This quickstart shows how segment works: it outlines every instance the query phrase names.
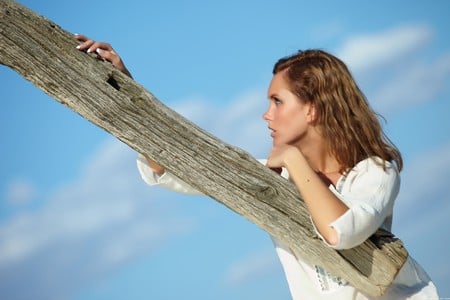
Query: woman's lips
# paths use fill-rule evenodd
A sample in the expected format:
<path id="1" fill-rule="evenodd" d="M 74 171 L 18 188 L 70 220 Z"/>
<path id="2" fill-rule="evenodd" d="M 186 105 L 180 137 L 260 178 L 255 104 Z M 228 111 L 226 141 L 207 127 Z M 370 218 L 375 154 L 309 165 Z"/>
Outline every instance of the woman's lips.
<path id="1" fill-rule="evenodd" d="M 268 129 L 272 132 L 271 133 L 270 136 L 273 137 L 275 136 L 276 132 L 277 131 L 271 128 Z"/>

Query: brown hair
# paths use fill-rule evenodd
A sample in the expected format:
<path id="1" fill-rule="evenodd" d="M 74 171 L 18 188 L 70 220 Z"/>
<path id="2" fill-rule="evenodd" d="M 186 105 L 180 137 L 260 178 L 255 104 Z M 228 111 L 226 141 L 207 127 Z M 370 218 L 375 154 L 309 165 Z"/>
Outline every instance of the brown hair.
<path id="1" fill-rule="evenodd" d="M 338 58 L 322 50 L 305 50 L 279 60 L 274 66 L 273 74 L 283 71 L 293 93 L 302 101 L 312 103 L 316 111 L 316 122 L 331 154 L 335 156 L 342 167 L 342 171 L 347 171 L 360 161 L 372 156 L 381 157 L 384 161 L 395 162 L 399 171 L 401 171 L 403 164 L 401 153 L 383 132 L 378 116 L 370 107 L 364 95 L 359 88 L 345 64 Z"/>

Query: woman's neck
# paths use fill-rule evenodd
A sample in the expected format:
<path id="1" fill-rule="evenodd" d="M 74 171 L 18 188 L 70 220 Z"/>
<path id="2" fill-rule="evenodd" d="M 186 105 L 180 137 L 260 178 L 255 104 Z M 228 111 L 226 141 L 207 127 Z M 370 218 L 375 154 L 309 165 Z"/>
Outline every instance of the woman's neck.
<path id="1" fill-rule="evenodd" d="M 328 186 L 331 184 L 336 186 L 338 181 L 342 175 L 341 171 L 342 167 L 334 156 L 331 154 L 327 145 L 317 130 L 312 130 L 307 136 L 306 138 L 301 141 L 296 145 L 305 158 L 308 162 L 310 166 L 320 177 L 324 183 Z"/>
<path id="2" fill-rule="evenodd" d="M 341 172 L 341 168 L 339 164 L 335 158 L 325 151 L 316 151 L 311 152 L 305 156 L 309 163 L 311 167 L 319 176 L 326 185 L 326 186 L 333 185 L 335 188 L 342 174 Z"/>
<path id="3" fill-rule="evenodd" d="M 315 141 L 311 140 L 306 143 L 297 146 L 306 159 L 313 170 L 326 176 L 336 174 L 340 174 L 341 167 L 337 160 L 329 151 L 325 144 L 320 138 Z"/>

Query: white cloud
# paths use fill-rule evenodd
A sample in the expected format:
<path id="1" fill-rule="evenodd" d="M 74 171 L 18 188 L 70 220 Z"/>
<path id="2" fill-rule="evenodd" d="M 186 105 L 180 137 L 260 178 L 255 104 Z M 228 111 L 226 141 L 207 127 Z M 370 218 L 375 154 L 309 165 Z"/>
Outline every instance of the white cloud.
<path id="1" fill-rule="evenodd" d="M 235 145 L 248 151 L 259 158 L 264 154 L 264 149 L 268 149 L 271 141 L 267 127 L 267 123 L 263 120 L 262 116 L 268 104 L 267 98 L 265 90 L 251 90 L 240 95 L 233 100 L 226 109 L 222 111 L 213 125 L 212 131 L 229 143 Z"/>
<path id="2" fill-rule="evenodd" d="M 225 142 L 243 149 L 247 151 L 257 158 L 264 157 L 269 149 L 271 142 L 266 122 L 261 118 L 268 104 L 265 90 L 252 90 L 244 92 L 231 101 L 224 107 L 217 105 L 211 105 L 211 102 L 200 98 L 180 101 L 172 108 L 187 118 Z"/>
<path id="3" fill-rule="evenodd" d="M 337 55 L 347 64 L 357 79 L 375 110 L 384 115 L 425 102 L 435 100 L 448 84 L 450 77 L 450 53 L 438 54 L 437 58 L 429 58 L 425 60 L 420 50 L 431 43 L 434 33 L 431 27 L 423 25 L 411 25 L 391 28 L 385 31 L 371 34 L 352 36 L 336 51 Z"/>
<path id="4" fill-rule="evenodd" d="M 272 272 L 279 267 L 279 262 L 277 257 L 274 251 L 267 251 L 263 252 L 253 253 L 252 256 L 248 257 L 236 262 L 228 268 L 228 269 L 225 273 L 224 279 L 223 281 L 225 285 L 231 286 L 235 286 L 250 283 L 248 282 L 256 281 L 260 278 Z"/>
<path id="5" fill-rule="evenodd" d="M 26 291 L 11 290 L 20 279 L 29 284 L 28 290 L 36 292 L 34 299 L 49 299 L 56 294 L 70 294 L 71 290 L 86 280 L 122 266 L 126 262 L 149 253 L 162 245 L 169 239 L 189 232 L 193 227 L 192 221 L 184 217 L 173 218 L 178 214 L 176 207 L 165 201 L 159 201 L 162 190 L 148 188 L 139 178 L 135 165 L 135 153 L 117 140 L 110 140 L 103 145 L 86 165 L 79 178 L 75 181 L 67 184 L 48 196 L 42 207 L 36 210 L 18 214 L 3 222 L 0 227 L 0 289 L 6 295 L 13 292 L 18 299 L 25 298 Z M 40 277 L 28 278 L 37 273 L 46 274 Z"/>
<path id="6" fill-rule="evenodd" d="M 383 113 L 395 111 L 421 103 L 434 100 L 439 94 L 448 84 L 450 77 L 450 55 L 446 55 L 441 57 L 435 61 L 430 63 L 425 63 L 413 60 L 407 65 L 403 65 L 400 69 L 392 68 L 384 74 L 395 73 L 387 76 L 382 84 L 378 86 L 376 91 L 371 94 L 370 98 L 375 109 Z"/>
<path id="7" fill-rule="evenodd" d="M 394 61 L 399 58 L 404 58 L 404 56 L 413 52 L 428 42 L 434 34 L 429 27 L 421 25 L 412 25 L 393 28 L 380 33 L 353 36 L 344 42 L 343 46 L 337 51 L 337 55 L 356 72 L 363 69 L 368 69 L 377 66 L 384 66 Z"/>
<path id="8" fill-rule="evenodd" d="M 189 120 L 196 123 L 198 125 L 203 128 L 206 128 L 210 123 L 213 118 L 213 116 L 217 116 L 219 109 L 216 105 L 209 100 L 201 97 L 189 97 L 175 102 L 171 107 L 171 108 L 179 113 Z"/>
<path id="9" fill-rule="evenodd" d="M 402 185 L 400 194 L 396 206 L 397 216 L 400 220 L 400 227 L 406 225 L 406 230 L 409 224 L 422 228 L 423 232 L 432 232 L 442 224 L 446 224 L 450 226 L 450 221 L 448 217 L 450 214 L 450 202 L 448 201 L 450 193 L 450 187 L 448 184 L 448 171 L 450 168 L 450 143 L 439 148 L 421 155 L 417 157 L 405 167 L 402 177 Z M 415 235 L 422 234 L 416 231 L 404 230 L 409 234 Z M 420 223 L 415 219 L 411 219 L 411 215 L 420 215 Z"/>
<path id="10" fill-rule="evenodd" d="M 28 180 L 24 179 L 16 179 L 9 183 L 7 187 L 6 194 L 6 202 L 13 204 L 25 204 L 31 202 L 35 198 L 37 194 L 36 190 L 35 185 Z"/>
<path id="11" fill-rule="evenodd" d="M 334 20 L 332 20 L 327 23 L 320 24 L 316 27 L 312 28 L 311 37 L 321 43 L 323 43 L 338 37 L 344 33 L 346 29 L 344 25 L 341 21 Z"/>
<path id="12" fill-rule="evenodd" d="M 448 249 L 450 242 L 449 230 L 450 226 L 450 197 L 450 186 L 448 182 L 448 171 L 450 167 L 450 144 L 446 144 L 437 149 L 424 153 L 417 157 L 407 165 L 402 175 L 402 187 L 396 203 L 394 217 L 394 233 L 402 239 L 411 255 L 422 265 L 432 278 L 438 289 L 445 289 L 450 273 L 448 266 L 444 262 L 448 260 Z"/>

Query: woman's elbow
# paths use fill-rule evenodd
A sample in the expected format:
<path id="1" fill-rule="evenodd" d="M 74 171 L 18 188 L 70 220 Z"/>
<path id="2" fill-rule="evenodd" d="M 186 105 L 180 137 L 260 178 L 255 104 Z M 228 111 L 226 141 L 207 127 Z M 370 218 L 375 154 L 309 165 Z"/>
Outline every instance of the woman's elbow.
<path id="1" fill-rule="evenodd" d="M 327 230 L 326 234 L 322 234 L 322 236 L 325 241 L 328 245 L 333 247 L 338 245 L 339 243 L 339 235 L 337 231 L 332 227 L 330 227 L 330 230 Z"/>
<path id="2" fill-rule="evenodd" d="M 338 231 L 332 227 L 330 231 L 328 231 L 326 235 L 322 235 L 323 238 L 326 244 L 336 250 L 344 250 L 353 248 L 361 244 L 361 241 L 357 240 L 353 240 L 351 239 L 349 240 L 344 237 L 340 235 Z"/>
<path id="3" fill-rule="evenodd" d="M 337 237 L 331 237 L 326 240 L 328 244 L 334 247 L 338 245 L 339 243 L 339 241 Z"/>

